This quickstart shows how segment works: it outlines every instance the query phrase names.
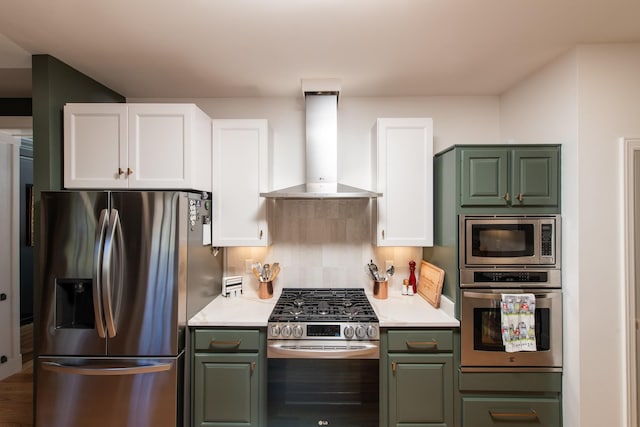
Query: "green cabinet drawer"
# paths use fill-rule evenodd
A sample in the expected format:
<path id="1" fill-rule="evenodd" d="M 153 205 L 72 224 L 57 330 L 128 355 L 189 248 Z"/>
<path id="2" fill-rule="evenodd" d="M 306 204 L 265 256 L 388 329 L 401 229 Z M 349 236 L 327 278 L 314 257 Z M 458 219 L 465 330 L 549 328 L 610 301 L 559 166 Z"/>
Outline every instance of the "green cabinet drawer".
<path id="1" fill-rule="evenodd" d="M 232 352 L 255 351 L 259 350 L 260 346 L 260 332 L 257 330 L 211 329 L 199 329 L 195 331 L 195 341 L 194 345 L 195 351 L 216 352 Z"/>
<path id="2" fill-rule="evenodd" d="M 453 332 L 449 330 L 391 330 L 388 333 L 388 352 L 395 352 L 426 353 L 443 352 L 451 352 L 453 349 Z"/>
<path id="3" fill-rule="evenodd" d="M 523 397 L 462 397 L 462 427 L 510 427 L 535 425 L 549 427 L 561 427 L 561 407 L 560 400 L 555 398 L 544 398 L 521 396 Z"/>

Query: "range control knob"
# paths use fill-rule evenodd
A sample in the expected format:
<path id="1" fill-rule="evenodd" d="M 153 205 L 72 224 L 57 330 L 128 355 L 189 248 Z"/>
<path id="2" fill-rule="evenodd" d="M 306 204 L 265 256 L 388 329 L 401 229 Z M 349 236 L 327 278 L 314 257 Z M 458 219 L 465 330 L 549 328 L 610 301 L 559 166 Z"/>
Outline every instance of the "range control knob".
<path id="1" fill-rule="evenodd" d="M 364 327 L 362 326 L 357 326 L 355 332 L 357 337 L 360 338 L 364 338 L 366 335 L 366 331 Z"/>
<path id="2" fill-rule="evenodd" d="M 354 330 L 352 326 L 346 326 L 343 332 L 345 337 L 348 338 L 353 338 L 354 334 Z"/>
<path id="3" fill-rule="evenodd" d="M 270 336 L 275 337 L 277 337 L 280 333 L 280 327 L 276 324 L 277 325 L 272 325 L 270 328 Z"/>
<path id="4" fill-rule="evenodd" d="M 292 328 L 288 325 L 286 325 L 282 327 L 281 333 L 283 337 L 290 337 L 292 332 L 291 329 Z"/>
<path id="5" fill-rule="evenodd" d="M 367 334 L 369 338 L 376 338 L 377 336 L 377 330 L 374 326 L 370 325 L 369 325 L 367 329 Z"/>
<path id="6" fill-rule="evenodd" d="M 302 337 L 303 333 L 304 332 L 302 327 L 300 325 L 296 325 L 293 329 L 293 334 L 295 338 L 299 338 Z"/>

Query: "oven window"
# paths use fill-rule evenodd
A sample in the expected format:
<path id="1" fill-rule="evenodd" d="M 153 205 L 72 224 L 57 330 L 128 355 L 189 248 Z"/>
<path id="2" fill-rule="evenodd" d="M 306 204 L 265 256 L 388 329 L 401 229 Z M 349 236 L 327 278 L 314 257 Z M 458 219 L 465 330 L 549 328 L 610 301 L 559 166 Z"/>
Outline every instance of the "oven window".
<path id="1" fill-rule="evenodd" d="M 474 308 L 474 350 L 485 351 L 497 351 L 504 352 L 505 348 L 502 343 L 501 330 L 501 311 L 497 308 Z M 536 346 L 537 351 L 550 351 L 550 309 L 546 308 L 536 308 L 535 313 L 535 324 Z"/>
<path id="2" fill-rule="evenodd" d="M 352 359 L 268 359 L 268 426 L 292 427 L 326 425 L 333 427 L 379 427 L 379 402 L 379 360 L 375 359 L 360 360 Z"/>
<path id="3" fill-rule="evenodd" d="M 534 224 L 473 224 L 471 228 L 472 230 L 472 255 L 475 257 L 530 257 L 534 255 Z"/>

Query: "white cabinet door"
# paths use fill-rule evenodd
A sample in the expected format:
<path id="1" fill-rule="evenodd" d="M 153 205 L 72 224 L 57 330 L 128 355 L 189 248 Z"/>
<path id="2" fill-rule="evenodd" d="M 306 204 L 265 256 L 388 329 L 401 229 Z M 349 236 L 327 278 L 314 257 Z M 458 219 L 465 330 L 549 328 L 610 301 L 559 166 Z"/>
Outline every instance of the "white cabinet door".
<path id="1" fill-rule="evenodd" d="M 86 188 L 128 188 L 127 170 L 128 164 L 127 139 L 127 104 L 108 103 L 106 104 L 67 104 L 64 108 L 64 187 L 79 189 Z"/>
<path id="2" fill-rule="evenodd" d="M 382 192 L 383 196 L 377 199 L 377 226 L 374 242 L 377 246 L 433 246 L 433 123 L 431 118 L 379 118 L 377 122 L 377 191 Z"/>
<path id="3" fill-rule="evenodd" d="M 213 119 L 212 123 L 213 135 L 213 181 L 212 185 L 213 217 L 212 246 L 268 246 L 270 242 L 267 219 L 267 200 L 260 196 L 260 192 L 269 192 L 268 155 L 268 120 L 258 119 L 239 119 L 219 120 Z"/>
<path id="4" fill-rule="evenodd" d="M 205 159 L 210 159 L 211 130 L 210 119 L 193 104 L 129 104 L 128 111 L 129 135 L 129 188 L 166 189 L 196 189 L 204 191 L 211 191 L 210 162 Z"/>
<path id="5" fill-rule="evenodd" d="M 107 189 L 121 188 L 138 189 L 188 189 L 211 192 L 211 119 L 193 104 L 69 104 L 65 105 L 64 178 L 64 187 L 79 189 L 84 188 Z"/>

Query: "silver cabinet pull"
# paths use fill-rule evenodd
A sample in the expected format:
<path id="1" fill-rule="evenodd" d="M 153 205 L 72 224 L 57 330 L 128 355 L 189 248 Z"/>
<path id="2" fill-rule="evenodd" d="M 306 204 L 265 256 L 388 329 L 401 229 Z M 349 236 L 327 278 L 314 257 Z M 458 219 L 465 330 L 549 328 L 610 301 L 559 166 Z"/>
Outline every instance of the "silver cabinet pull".
<path id="1" fill-rule="evenodd" d="M 516 198 L 521 204 L 523 201 L 523 194 L 521 193 L 519 193 L 516 197 Z"/>
<path id="2" fill-rule="evenodd" d="M 430 340 L 432 341 L 406 341 L 406 345 L 408 349 L 415 350 L 436 350 L 438 347 L 438 341 L 434 339 Z"/>
<path id="3" fill-rule="evenodd" d="M 522 421 L 533 421 L 539 419 L 538 415 L 535 410 L 529 408 L 529 412 L 507 412 L 495 410 L 489 410 L 489 415 L 494 419 L 507 420 L 516 421 L 517 418 L 522 419 Z"/>
<path id="4" fill-rule="evenodd" d="M 226 351 L 230 351 L 237 350 L 241 344 L 241 340 L 211 340 L 209 344 L 209 350 Z"/>

